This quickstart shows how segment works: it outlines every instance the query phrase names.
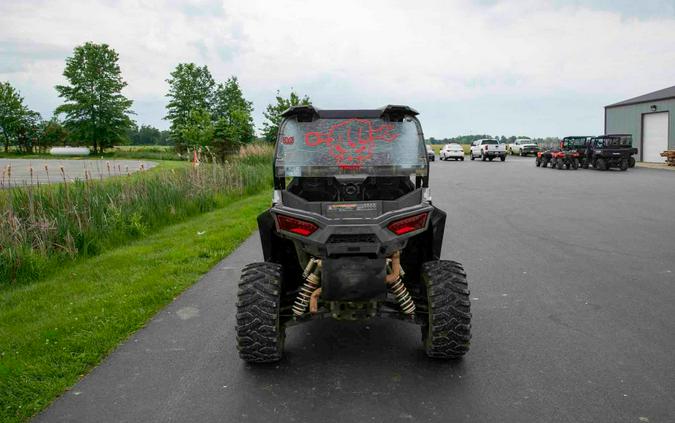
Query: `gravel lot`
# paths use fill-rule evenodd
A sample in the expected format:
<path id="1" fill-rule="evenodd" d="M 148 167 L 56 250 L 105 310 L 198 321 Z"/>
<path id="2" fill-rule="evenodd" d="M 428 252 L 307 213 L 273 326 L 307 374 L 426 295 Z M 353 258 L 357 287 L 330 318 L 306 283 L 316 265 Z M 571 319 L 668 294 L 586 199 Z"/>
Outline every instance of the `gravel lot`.
<path id="1" fill-rule="evenodd" d="M 472 349 L 465 359 L 455 362 L 429 360 L 420 348 L 420 328 L 402 322 L 383 320 L 360 323 L 317 321 L 288 330 L 286 359 L 275 366 L 249 366 L 238 360 L 234 337 L 235 292 L 239 269 L 246 263 L 262 258 L 257 235 L 250 239 L 128 341 L 36 420 L 41 421 L 236 422 L 389 422 L 394 421 L 479 422 L 673 422 L 675 408 L 675 173 L 637 168 L 628 171 L 556 170 L 535 168 L 533 159 L 508 158 L 506 162 L 434 162 L 430 171 L 435 204 L 449 213 L 443 255 L 464 262 L 472 288 L 473 334 Z"/>

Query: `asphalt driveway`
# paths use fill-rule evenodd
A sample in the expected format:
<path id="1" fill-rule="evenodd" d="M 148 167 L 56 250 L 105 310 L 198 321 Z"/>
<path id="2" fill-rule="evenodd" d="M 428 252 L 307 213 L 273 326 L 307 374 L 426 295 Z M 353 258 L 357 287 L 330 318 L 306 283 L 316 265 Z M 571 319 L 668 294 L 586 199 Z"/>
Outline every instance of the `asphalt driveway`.
<path id="1" fill-rule="evenodd" d="M 422 351 L 419 328 L 403 322 L 378 320 L 362 323 L 318 321 L 289 329 L 286 345 L 287 357 L 275 366 L 249 366 L 238 359 L 234 337 L 235 291 L 240 267 L 261 258 L 258 236 L 254 236 L 119 348 L 107 360 L 35 419 L 47 422 L 365 422 L 417 421 L 448 422 L 667 422 L 675 421 L 675 173 L 637 168 L 625 172 L 565 171 L 535 168 L 533 159 L 508 158 L 506 162 L 433 162 L 430 183 L 435 204 L 449 213 L 442 256 L 464 262 L 472 292 L 473 332 L 472 349 L 464 360 L 453 362 L 429 360 Z"/>

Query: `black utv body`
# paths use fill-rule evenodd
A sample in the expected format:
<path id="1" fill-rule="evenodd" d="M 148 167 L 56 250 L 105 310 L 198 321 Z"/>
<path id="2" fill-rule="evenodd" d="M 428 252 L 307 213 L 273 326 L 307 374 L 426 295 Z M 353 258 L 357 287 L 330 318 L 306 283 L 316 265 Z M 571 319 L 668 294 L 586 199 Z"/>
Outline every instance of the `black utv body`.
<path id="1" fill-rule="evenodd" d="M 237 308 L 237 340 L 240 357 L 249 362 L 272 362 L 282 359 L 285 328 L 314 319 L 326 318 L 357 320 L 379 316 L 399 319 L 421 325 L 424 348 L 430 357 L 457 358 L 468 352 L 470 339 L 470 303 L 466 275 L 460 263 L 440 259 L 446 214 L 432 204 L 428 189 L 429 167 L 422 129 L 415 110 L 406 106 L 389 106 L 373 110 L 323 110 L 308 106 L 294 106 L 283 113 L 276 146 L 274 166 L 274 193 L 272 207 L 257 217 L 265 262 L 246 265 L 239 284 Z"/>
<path id="2" fill-rule="evenodd" d="M 586 157 L 595 169 L 602 170 L 606 170 L 613 167 L 616 167 L 623 171 L 635 166 L 635 160 L 632 156 L 638 153 L 637 148 L 632 147 L 632 136 L 629 134 L 612 134 L 593 137 L 587 145 Z"/>

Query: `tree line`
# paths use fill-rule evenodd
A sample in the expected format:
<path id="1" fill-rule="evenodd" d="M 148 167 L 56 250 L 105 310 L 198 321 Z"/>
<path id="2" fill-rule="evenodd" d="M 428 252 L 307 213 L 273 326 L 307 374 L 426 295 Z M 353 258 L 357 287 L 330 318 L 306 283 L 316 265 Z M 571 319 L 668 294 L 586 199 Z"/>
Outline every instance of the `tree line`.
<path id="1" fill-rule="evenodd" d="M 127 85 L 122 76 L 117 52 L 106 44 L 88 42 L 75 48 L 72 56 L 67 58 L 63 74 L 68 83 L 54 87 L 63 103 L 56 108 L 52 117 L 46 120 L 26 105 L 22 96 L 9 82 L 0 82 L 0 138 L 6 151 L 13 147 L 24 153 L 43 152 L 52 146 L 69 145 L 89 146 L 95 154 L 119 144 L 150 145 L 174 145 L 180 153 L 188 149 L 207 148 L 222 159 L 243 144 L 253 142 L 257 137 L 252 115 L 253 103 L 246 99 L 236 76 L 231 76 L 223 82 L 217 82 L 206 65 L 200 66 L 194 63 L 179 63 L 166 81 L 169 86 L 165 118 L 170 124 L 169 131 L 162 131 L 149 125 L 138 126 L 133 119 L 133 101 L 123 95 L 122 91 Z M 261 138 L 271 142 L 275 142 L 282 112 L 290 106 L 310 103 L 310 98 L 291 91 L 287 98 L 277 91 L 275 98 L 265 109 Z"/>

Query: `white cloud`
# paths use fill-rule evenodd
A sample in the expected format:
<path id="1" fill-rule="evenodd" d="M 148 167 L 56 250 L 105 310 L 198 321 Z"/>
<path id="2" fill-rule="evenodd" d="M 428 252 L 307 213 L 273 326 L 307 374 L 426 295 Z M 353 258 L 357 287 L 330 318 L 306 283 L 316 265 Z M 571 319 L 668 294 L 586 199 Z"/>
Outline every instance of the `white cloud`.
<path id="1" fill-rule="evenodd" d="M 530 98 L 535 108 L 537 100 L 574 97 L 597 98 L 598 112 L 603 104 L 674 84 L 675 54 L 671 44 L 675 37 L 675 20 L 671 17 L 636 18 L 580 6 L 559 6 L 543 1 L 512 1 L 483 5 L 461 0 L 443 1 L 344 1 L 340 2 L 229 0 L 219 3 L 194 1 L 180 3 L 161 1 L 80 2 L 58 1 L 3 3 L 0 7 L 0 46 L 6 50 L 0 60 L 0 79 L 31 87 L 31 95 L 52 98 L 46 104 L 57 104 L 52 86 L 60 80 L 64 62 L 36 53 L 19 54 L 6 46 L 17 46 L 23 51 L 39 45 L 42 51 L 72 51 L 73 47 L 89 40 L 108 43 L 118 51 L 130 98 L 161 108 L 167 86 L 164 81 L 177 62 L 193 61 L 208 65 L 219 81 L 232 74 L 238 75 L 248 95 L 254 99 L 258 114 L 278 88 L 294 87 L 307 90 L 318 105 L 373 107 L 385 102 L 402 102 L 437 107 L 464 101 L 472 104 L 481 99 L 500 98 L 499 103 L 508 107 L 508 98 Z M 155 125 L 164 110 L 153 110 L 151 120 Z M 143 114 L 137 120 L 147 122 Z"/>

